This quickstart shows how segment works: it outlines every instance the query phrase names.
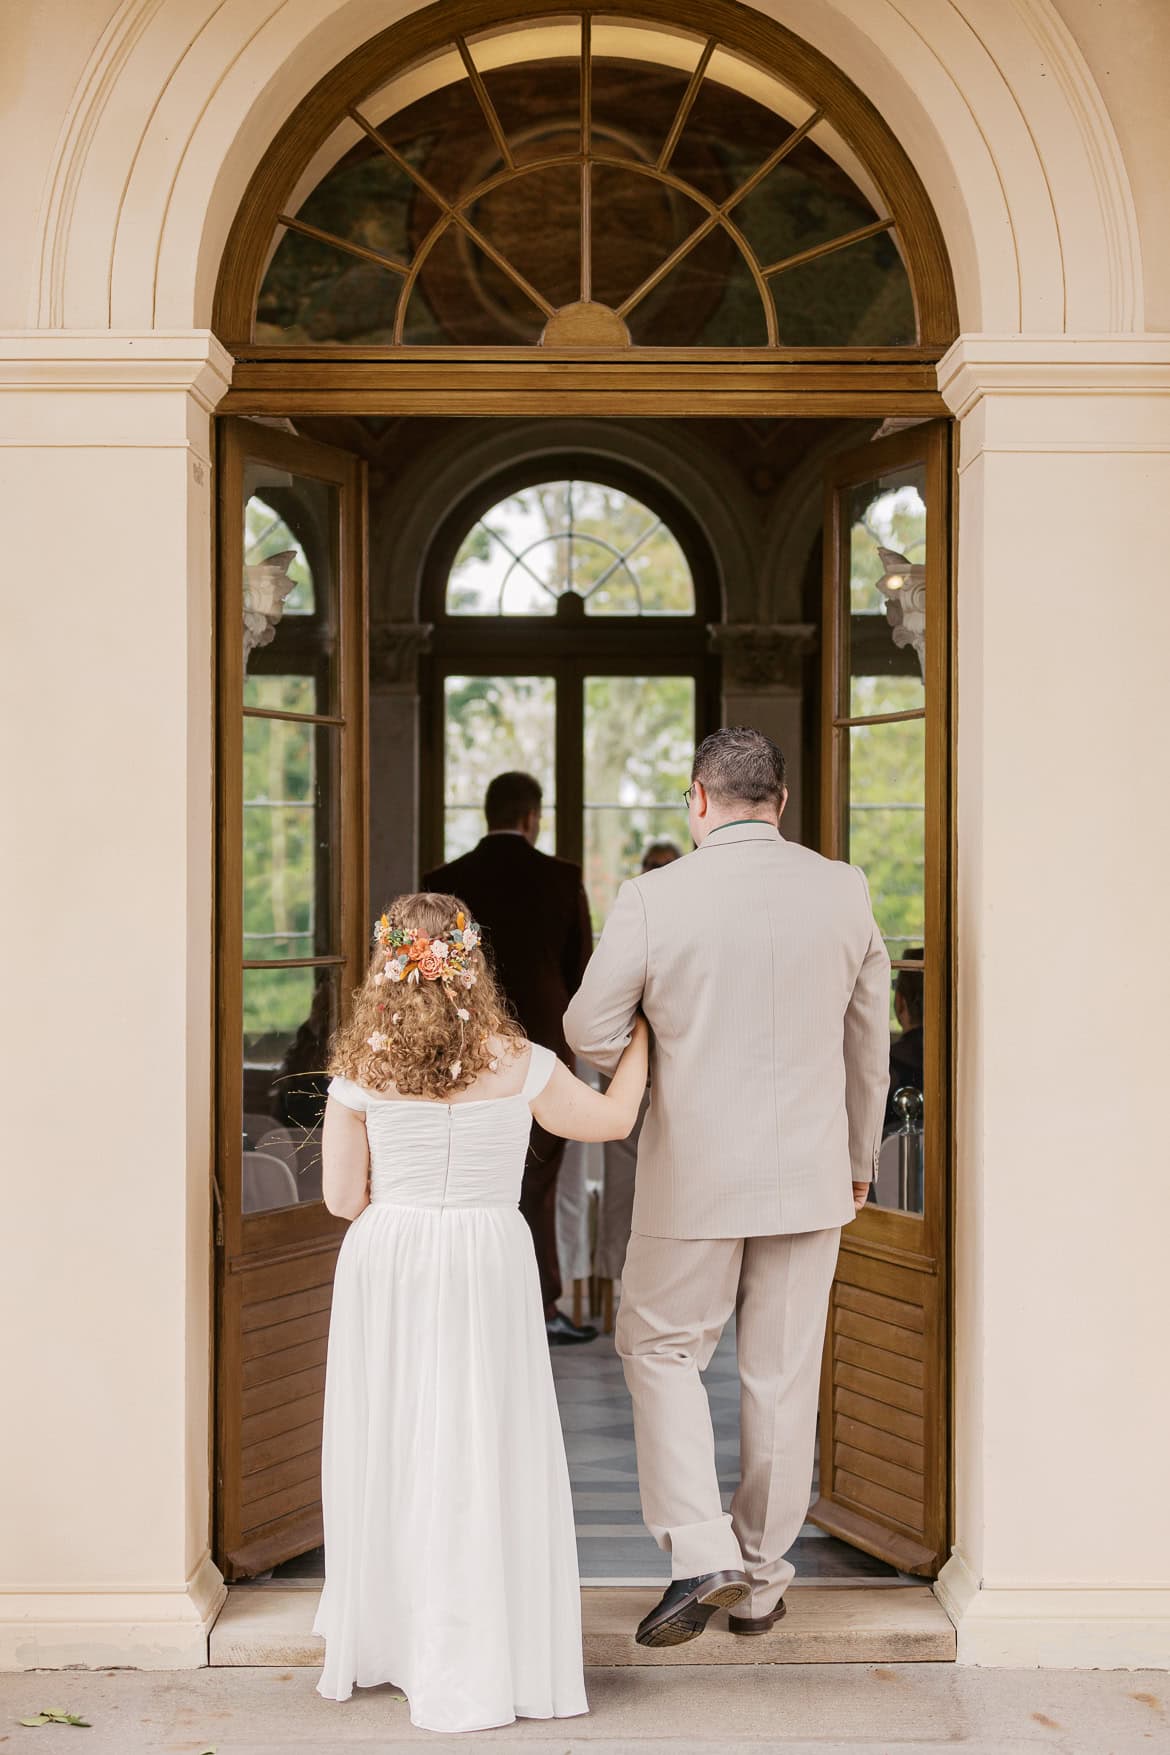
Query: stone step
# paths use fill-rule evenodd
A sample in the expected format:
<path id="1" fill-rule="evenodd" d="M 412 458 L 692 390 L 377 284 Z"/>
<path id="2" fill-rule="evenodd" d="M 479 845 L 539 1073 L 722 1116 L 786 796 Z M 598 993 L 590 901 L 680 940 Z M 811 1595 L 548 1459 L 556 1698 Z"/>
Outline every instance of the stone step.
<path id="1" fill-rule="evenodd" d="M 581 1592 L 585 1663 L 591 1667 L 736 1664 L 953 1662 L 957 1653 L 954 1628 L 929 1587 L 822 1587 L 807 1585 L 790 1590 L 788 1614 L 775 1633 L 747 1640 L 727 1631 L 725 1616 L 718 1615 L 702 1638 L 680 1647 L 648 1649 L 638 1646 L 632 1636 L 636 1623 L 658 1599 L 658 1591 L 638 1588 L 586 1588 Z M 210 1636 L 209 1664 L 218 1667 L 315 1667 L 321 1663 L 322 1643 L 311 1631 L 319 1592 L 301 1587 L 239 1585 L 232 1588 Z"/>

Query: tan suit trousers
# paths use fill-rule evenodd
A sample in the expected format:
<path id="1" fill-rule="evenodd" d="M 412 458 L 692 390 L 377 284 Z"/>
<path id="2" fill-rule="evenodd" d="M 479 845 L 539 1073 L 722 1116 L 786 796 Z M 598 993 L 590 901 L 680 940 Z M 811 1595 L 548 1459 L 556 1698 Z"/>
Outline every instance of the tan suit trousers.
<path id="1" fill-rule="evenodd" d="M 820 1367 L 829 1294 L 838 1255 L 840 1231 L 835 1229 L 741 1239 L 693 1240 L 632 1235 L 625 1264 L 615 1340 L 632 1398 L 641 1500 L 645 1522 L 660 1547 L 670 1551 L 675 1580 L 742 1566 L 752 1581 L 752 1597 L 740 1612 L 756 1616 L 771 1612 L 795 1573 L 786 1557 L 807 1515 L 812 1480 Z M 709 1402 L 700 1376 L 734 1310 L 741 1386 L 740 1479 L 728 1516 L 722 1506 Z"/>

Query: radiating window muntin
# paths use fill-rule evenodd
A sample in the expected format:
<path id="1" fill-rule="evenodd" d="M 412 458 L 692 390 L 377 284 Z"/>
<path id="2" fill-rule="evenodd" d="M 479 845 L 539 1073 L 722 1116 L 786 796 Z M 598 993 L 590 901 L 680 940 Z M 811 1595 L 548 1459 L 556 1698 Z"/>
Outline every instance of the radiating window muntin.
<path id="1" fill-rule="evenodd" d="M 256 340 L 277 343 L 414 346 L 618 345 L 731 347 L 912 346 L 918 338 L 913 296 L 887 205 L 820 109 L 713 40 L 619 18 L 560 16 L 462 38 L 355 106 L 321 153 L 286 205 L 258 302 Z"/>
<path id="2" fill-rule="evenodd" d="M 534 484 L 504 498 L 475 521 L 462 540 L 448 579 L 445 606 L 448 616 L 551 616 L 570 612 L 590 616 L 694 616 L 696 609 L 694 582 L 685 553 L 664 518 L 624 490 L 586 479 L 558 479 Z"/>

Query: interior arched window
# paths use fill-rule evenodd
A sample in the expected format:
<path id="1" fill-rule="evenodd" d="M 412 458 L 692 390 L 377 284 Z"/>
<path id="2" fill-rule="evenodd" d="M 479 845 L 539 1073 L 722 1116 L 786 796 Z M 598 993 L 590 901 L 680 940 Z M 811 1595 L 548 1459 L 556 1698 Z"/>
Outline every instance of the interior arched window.
<path id="1" fill-rule="evenodd" d="M 460 545 L 447 582 L 445 613 L 455 616 L 648 615 L 689 616 L 695 613 L 695 592 L 690 567 L 682 547 L 662 517 L 627 492 L 589 480 L 553 480 L 530 486 L 501 500 L 474 522 Z"/>
<path id="2" fill-rule="evenodd" d="M 329 79 L 333 115 L 318 92 L 283 132 L 303 160 L 257 180 L 236 225 L 267 230 L 248 239 L 237 271 L 226 256 L 218 318 L 226 338 L 272 346 L 461 347 L 910 348 L 950 339 L 954 299 L 926 199 L 896 140 L 853 89 L 803 44 L 778 74 L 734 39 L 743 26 L 717 6 L 719 35 L 687 27 L 688 6 L 680 0 L 677 22 L 592 11 L 543 15 L 533 6 L 477 29 L 484 8 L 451 6 L 430 27 L 430 49 L 400 63 L 385 35 Z M 249 299 L 250 336 L 239 333 Z"/>

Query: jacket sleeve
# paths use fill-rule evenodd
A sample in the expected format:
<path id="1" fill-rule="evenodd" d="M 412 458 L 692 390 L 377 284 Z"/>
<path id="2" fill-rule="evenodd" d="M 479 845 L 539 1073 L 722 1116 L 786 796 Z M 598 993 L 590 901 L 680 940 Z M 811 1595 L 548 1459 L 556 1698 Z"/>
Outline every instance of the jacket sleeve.
<path id="1" fill-rule="evenodd" d="M 891 964 L 873 914 L 866 879 L 856 867 L 863 888 L 870 929 L 869 943 L 854 985 L 844 1020 L 844 1048 L 847 1110 L 852 1180 L 860 1182 L 872 1181 L 876 1173 L 890 1078 L 890 1042 L 889 1021 Z"/>
<path id="2" fill-rule="evenodd" d="M 584 972 L 583 980 L 564 1017 L 564 1030 L 569 1046 L 605 1074 L 612 1074 L 631 1035 L 633 1023 L 643 995 L 646 974 L 647 940 L 644 907 L 637 885 L 629 881 L 622 885 L 597 947 Z"/>

